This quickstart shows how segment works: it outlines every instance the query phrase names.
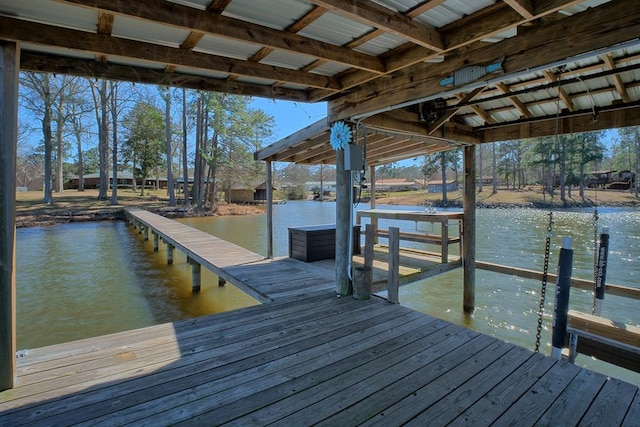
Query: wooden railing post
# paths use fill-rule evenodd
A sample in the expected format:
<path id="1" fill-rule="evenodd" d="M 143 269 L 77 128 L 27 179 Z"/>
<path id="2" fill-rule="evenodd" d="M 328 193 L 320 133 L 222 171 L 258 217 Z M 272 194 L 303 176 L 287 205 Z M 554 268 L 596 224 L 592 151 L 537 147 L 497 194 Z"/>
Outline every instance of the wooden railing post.
<path id="1" fill-rule="evenodd" d="M 399 231 L 399 227 L 389 227 L 389 244 L 388 248 L 389 252 L 388 269 L 388 301 L 395 304 L 399 304 Z"/>

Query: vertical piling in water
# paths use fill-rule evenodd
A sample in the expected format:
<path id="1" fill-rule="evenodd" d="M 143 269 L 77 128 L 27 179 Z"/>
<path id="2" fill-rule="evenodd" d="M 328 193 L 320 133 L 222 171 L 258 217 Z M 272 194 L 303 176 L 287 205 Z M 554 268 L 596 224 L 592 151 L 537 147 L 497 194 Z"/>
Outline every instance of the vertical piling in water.
<path id="1" fill-rule="evenodd" d="M 143 239 L 144 241 L 148 241 L 149 239 L 149 227 L 145 225 L 144 227 L 143 225 Z"/>
<path id="2" fill-rule="evenodd" d="M 573 250 L 571 248 L 571 238 L 565 237 L 560 251 L 557 276 L 555 291 L 554 312 L 552 334 L 552 352 L 551 356 L 560 361 L 562 354 L 562 349 L 564 348 L 566 332 L 572 269 Z"/>
<path id="3" fill-rule="evenodd" d="M 173 244 L 167 243 L 166 247 L 167 255 L 167 264 L 171 265 L 172 263 L 173 265 L 173 256 L 174 246 L 172 245 Z"/>
<path id="4" fill-rule="evenodd" d="M 195 292 L 199 292 L 201 288 L 201 264 L 191 259 L 190 264 L 191 262 L 192 278 L 192 291 Z"/>
<path id="5" fill-rule="evenodd" d="M 605 294 L 605 287 L 609 242 L 609 230 L 605 227 L 600 235 L 600 239 L 598 248 L 596 281 L 595 286 L 594 297 L 593 314 L 597 316 L 601 315 L 602 306 Z"/>
<path id="6" fill-rule="evenodd" d="M 153 250 L 154 252 L 158 252 L 159 248 L 159 235 L 156 233 L 152 231 L 153 239 Z"/>

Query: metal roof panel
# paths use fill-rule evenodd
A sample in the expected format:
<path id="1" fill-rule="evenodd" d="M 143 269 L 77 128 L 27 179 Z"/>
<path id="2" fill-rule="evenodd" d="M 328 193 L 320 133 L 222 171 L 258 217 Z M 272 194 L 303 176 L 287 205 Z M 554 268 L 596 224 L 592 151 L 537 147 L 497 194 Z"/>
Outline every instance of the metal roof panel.
<path id="1" fill-rule="evenodd" d="M 0 14 L 3 11 L 9 11 L 6 16 L 12 16 L 27 19 L 41 23 L 49 24 L 84 31 L 96 32 L 96 24 L 98 16 L 98 12 L 85 8 L 47 0 L 31 0 L 27 1 L 5 0 L 0 0 Z"/>
<path id="2" fill-rule="evenodd" d="M 125 17 L 117 14 L 114 18 L 112 33 L 113 37 L 119 37 L 177 48 L 189 35 L 189 30 L 174 27 L 170 26 L 157 24 L 147 21 Z"/>
<path id="3" fill-rule="evenodd" d="M 231 58 L 246 60 L 251 57 L 261 49 L 260 46 L 249 43 L 245 43 L 224 38 L 219 36 L 205 35 L 193 50 L 199 52 L 219 55 Z"/>
<path id="4" fill-rule="evenodd" d="M 340 46 L 342 46 L 363 35 L 373 30 L 374 28 L 356 21 L 351 20 L 338 14 L 329 12 L 324 15 L 303 29 L 299 34 L 303 36 Z"/>

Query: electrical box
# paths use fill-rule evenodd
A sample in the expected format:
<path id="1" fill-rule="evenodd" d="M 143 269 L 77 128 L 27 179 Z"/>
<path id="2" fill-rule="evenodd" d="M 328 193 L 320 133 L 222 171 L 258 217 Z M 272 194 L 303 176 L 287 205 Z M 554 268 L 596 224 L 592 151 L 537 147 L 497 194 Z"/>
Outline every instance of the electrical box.
<path id="1" fill-rule="evenodd" d="M 363 155 L 363 150 L 362 146 L 349 144 L 348 143 L 344 149 L 344 158 L 345 170 L 357 171 L 362 170 L 364 166 Z"/>

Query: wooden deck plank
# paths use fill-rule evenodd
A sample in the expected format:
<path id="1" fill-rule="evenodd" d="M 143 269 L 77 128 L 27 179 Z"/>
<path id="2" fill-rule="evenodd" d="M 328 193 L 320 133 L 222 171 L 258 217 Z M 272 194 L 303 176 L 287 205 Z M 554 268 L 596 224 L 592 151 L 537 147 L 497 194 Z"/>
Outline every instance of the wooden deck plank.
<path id="1" fill-rule="evenodd" d="M 352 405 L 363 401 L 367 403 L 371 394 L 383 387 L 396 383 L 402 379 L 405 386 L 411 382 L 408 378 L 412 377 L 420 380 L 418 384 L 414 384 L 414 392 L 422 385 L 428 382 L 431 376 L 440 375 L 459 361 L 487 348 L 494 340 L 487 336 L 471 336 L 462 331 L 448 339 L 437 344 L 440 354 L 429 351 L 419 351 L 408 358 L 393 365 L 385 366 L 383 370 L 370 372 L 365 371 L 359 375 L 368 375 L 355 383 L 346 383 L 350 386 L 335 394 L 327 396 L 323 401 L 318 402 L 282 419 L 277 422 L 292 425 L 303 423 L 307 419 L 314 424 L 327 421 L 335 412 L 336 408 L 342 411 Z M 446 358 L 450 366 L 443 366 L 438 359 L 444 355 L 451 356 Z M 337 425 L 331 421 L 324 425 Z M 365 404 L 364 412 L 368 412 Z M 430 375 L 425 375 L 428 371 Z"/>
<path id="2" fill-rule="evenodd" d="M 309 405 L 309 399 L 320 399 L 328 394 L 333 394 L 337 378 L 344 379 L 344 375 L 368 375 L 363 366 L 374 367 L 376 371 L 387 366 L 386 361 L 410 357 L 404 354 L 408 347 L 415 346 L 422 342 L 438 342 L 448 339 L 454 340 L 451 333 L 458 330 L 439 322 L 397 337 L 392 337 L 383 344 L 377 346 L 375 350 L 369 349 L 355 353 L 341 360 L 341 363 L 332 363 L 293 378 L 279 386 L 269 389 L 267 393 L 253 393 L 245 396 L 244 400 L 237 401 L 232 405 L 220 408 L 205 415 L 214 417 L 222 422 L 229 421 L 236 425 L 261 423 L 265 424 L 277 420 L 283 416 L 283 410 L 286 414 Z M 243 404 L 250 401 L 249 406 Z M 342 386 L 342 380 L 337 383 Z"/>
<path id="3" fill-rule="evenodd" d="M 497 419 L 521 396 L 541 377 L 545 375 L 551 367 L 555 365 L 556 361 L 539 353 L 537 353 L 521 365 L 508 377 L 466 410 L 459 415 L 456 419 L 451 422 L 450 426 L 489 426 Z"/>
<path id="4" fill-rule="evenodd" d="M 629 407 L 630 407 L 638 391 L 637 387 L 614 378 L 610 378 L 606 382 L 580 421 L 580 425 L 589 426 L 616 425 L 621 425 L 625 417 Z M 640 425 L 640 419 L 636 418 L 636 425 Z"/>
<path id="5" fill-rule="evenodd" d="M 553 403 L 580 371 L 578 366 L 565 362 L 560 362 L 552 366 L 548 373 L 541 378 L 492 425 L 499 426 L 517 425 L 522 426 L 534 426 L 542 415 Z"/>
<path id="6" fill-rule="evenodd" d="M 404 336 L 414 336 L 422 328 L 429 326 L 419 319 L 406 323 L 395 330 L 388 329 L 374 336 L 369 340 L 361 340 L 358 333 L 342 341 L 342 346 L 332 349 L 328 354 L 325 346 L 315 347 L 301 351 L 292 347 L 284 358 L 294 360 L 279 370 L 271 366 L 268 372 L 257 378 L 253 367 L 241 375 L 242 380 L 228 385 L 227 389 L 211 394 L 211 385 L 205 384 L 196 391 L 191 390 L 189 394 L 181 393 L 178 397 L 184 399 L 179 411 L 169 413 L 157 414 L 144 420 L 142 425 L 152 425 L 161 420 L 169 419 L 172 424 L 182 421 L 193 423 L 206 423 L 206 420 L 216 420 L 217 425 L 229 417 L 236 417 L 245 413 L 247 409 L 259 407 L 260 403 L 273 400 L 279 390 L 287 390 L 291 388 L 290 380 L 308 376 L 309 371 L 317 378 L 321 375 L 335 375 L 335 361 L 363 353 L 371 355 L 373 347 L 377 348 Z M 198 393 L 197 399 L 200 392 L 207 396 L 207 400 L 195 400 L 193 394 Z M 254 399 L 253 395 L 258 395 L 259 399 Z M 440 329 L 445 325 L 438 323 Z M 301 359 L 297 354 L 302 354 Z"/>
<path id="7" fill-rule="evenodd" d="M 636 394 L 634 400 L 630 406 L 628 411 L 622 424 L 622 427 L 628 427 L 637 426 L 640 419 L 640 391 L 636 389 Z"/>
<path id="8" fill-rule="evenodd" d="M 582 370 L 574 379 L 553 404 L 538 421 L 537 424 L 541 426 L 556 426 L 560 425 L 565 426 L 578 425 L 585 412 L 601 389 L 607 380 L 607 377 L 587 370 Z M 581 396 L 581 399 L 574 399 L 575 394 Z"/>

